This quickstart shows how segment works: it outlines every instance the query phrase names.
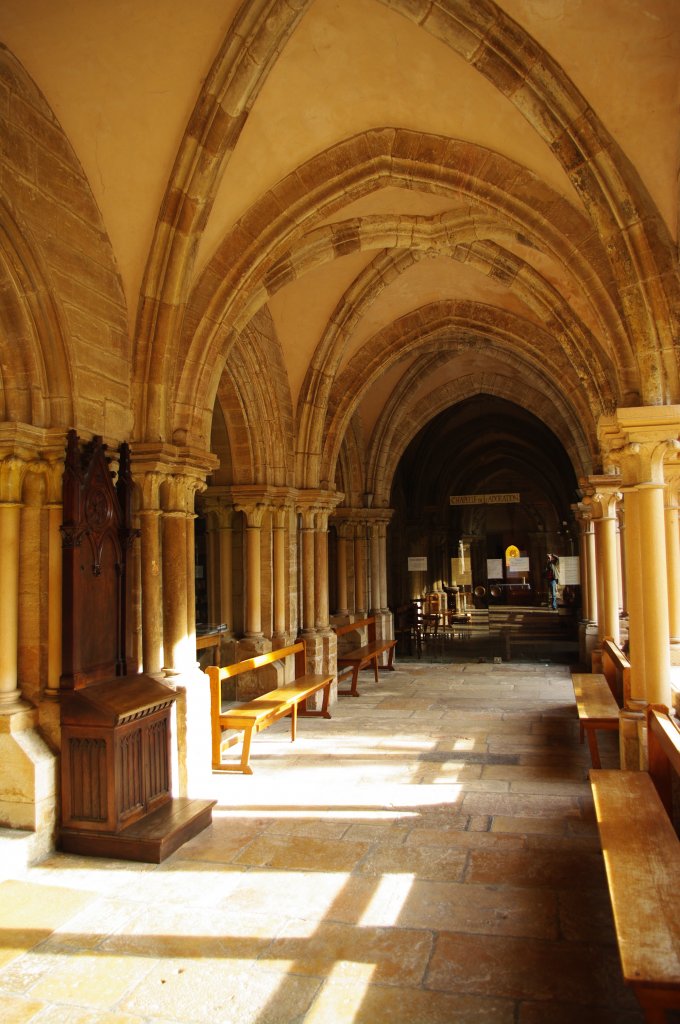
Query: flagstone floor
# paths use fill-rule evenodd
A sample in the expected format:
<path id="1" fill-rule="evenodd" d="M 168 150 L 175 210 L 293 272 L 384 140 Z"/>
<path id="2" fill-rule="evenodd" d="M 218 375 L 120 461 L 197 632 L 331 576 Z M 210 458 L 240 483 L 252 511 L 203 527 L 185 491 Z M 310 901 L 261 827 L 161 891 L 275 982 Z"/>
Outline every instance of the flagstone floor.
<path id="1" fill-rule="evenodd" d="M 403 663 L 374 684 L 371 673 L 362 673 L 359 699 L 341 697 L 330 720 L 300 720 L 297 743 L 291 745 L 287 720 L 253 739 L 253 776 L 214 775 L 214 824 L 159 866 L 55 854 L 20 877 L 0 882 L 0 1020 L 14 1024 L 389 1024 L 640 1024 L 642 1016 L 621 978 L 603 865 L 589 788 L 587 748 L 580 745 L 568 667 L 536 664 L 432 664 Z M 601 733 L 604 767 L 618 764 L 614 735 Z"/>

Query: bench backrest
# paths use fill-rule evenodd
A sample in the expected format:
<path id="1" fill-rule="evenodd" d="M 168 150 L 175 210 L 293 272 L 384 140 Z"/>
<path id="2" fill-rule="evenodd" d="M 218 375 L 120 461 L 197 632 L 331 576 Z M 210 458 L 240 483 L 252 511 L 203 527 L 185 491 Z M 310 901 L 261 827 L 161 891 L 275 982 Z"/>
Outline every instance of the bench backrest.
<path id="1" fill-rule="evenodd" d="M 663 705 L 650 705 L 647 710 L 648 740 L 648 770 L 669 817 L 673 820 L 673 775 L 680 776 L 680 729 L 675 720 L 669 717 L 668 709 Z M 677 830 L 678 822 L 674 821 Z"/>
<path id="2" fill-rule="evenodd" d="M 273 663 L 291 655 L 295 655 L 295 673 L 296 677 L 306 674 L 306 650 L 304 642 L 301 641 L 292 645 L 265 653 L 225 666 L 208 666 L 206 671 L 212 681 L 218 682 Z"/>
<path id="3" fill-rule="evenodd" d="M 362 628 L 367 627 L 368 642 L 374 642 L 376 638 L 376 634 L 375 617 L 370 617 L 333 627 L 335 634 L 339 637 Z"/>
<path id="4" fill-rule="evenodd" d="M 602 672 L 605 676 L 614 697 L 620 707 L 625 707 L 629 703 L 630 693 L 630 663 L 623 652 L 614 641 L 607 639 L 602 642 Z"/>

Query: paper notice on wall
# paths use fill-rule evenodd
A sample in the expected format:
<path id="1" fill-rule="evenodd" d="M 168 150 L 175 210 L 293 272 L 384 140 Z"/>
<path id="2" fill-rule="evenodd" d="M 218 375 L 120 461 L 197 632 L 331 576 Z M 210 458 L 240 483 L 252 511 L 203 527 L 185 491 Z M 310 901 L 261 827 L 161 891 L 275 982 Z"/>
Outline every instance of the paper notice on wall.
<path id="1" fill-rule="evenodd" d="M 525 575 L 529 573 L 530 562 L 528 557 L 519 556 L 521 557 L 510 558 L 508 568 L 509 574 L 518 575 L 516 574 Z"/>
<path id="2" fill-rule="evenodd" d="M 408 572 L 427 571 L 427 556 L 412 556 L 408 558 Z"/>
<path id="3" fill-rule="evenodd" d="M 562 585 L 580 585 L 580 561 L 578 556 L 561 556 L 559 559 L 559 583 Z"/>
<path id="4" fill-rule="evenodd" d="M 503 579 L 503 560 L 494 558 L 495 559 L 487 559 L 487 578 L 490 580 L 496 580 Z"/>

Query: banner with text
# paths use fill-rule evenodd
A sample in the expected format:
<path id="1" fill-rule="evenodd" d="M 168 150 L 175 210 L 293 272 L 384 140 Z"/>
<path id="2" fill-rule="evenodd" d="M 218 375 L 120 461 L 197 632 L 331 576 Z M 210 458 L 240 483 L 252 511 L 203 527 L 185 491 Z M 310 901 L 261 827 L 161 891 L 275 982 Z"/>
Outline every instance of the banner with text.
<path id="1" fill-rule="evenodd" d="M 450 505 L 455 506 L 464 506 L 468 505 L 516 503 L 520 503 L 520 494 L 516 492 L 508 492 L 506 493 L 500 493 L 469 495 L 460 495 L 450 496 Z"/>

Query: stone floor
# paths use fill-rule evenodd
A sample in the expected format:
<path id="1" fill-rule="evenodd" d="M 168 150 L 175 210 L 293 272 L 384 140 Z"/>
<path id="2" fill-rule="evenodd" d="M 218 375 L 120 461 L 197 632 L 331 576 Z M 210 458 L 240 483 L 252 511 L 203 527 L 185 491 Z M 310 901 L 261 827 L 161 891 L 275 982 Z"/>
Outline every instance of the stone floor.
<path id="1" fill-rule="evenodd" d="M 160 866 L 55 855 L 18 878 L 0 882 L 0 1017 L 5 1024 L 171 1024 L 350 1024 L 575 1024 L 638 1024 L 643 1019 L 621 979 L 602 860 L 587 778 L 588 754 L 580 744 L 568 667 L 533 664 L 430 664 L 421 661 L 381 675 L 377 687 L 370 672 L 361 675 L 361 698 L 341 697 L 331 720 L 302 720 L 294 746 L 285 721 L 253 739 L 254 776 L 214 776 L 214 823 Z M 614 736 L 602 733 L 603 766 L 616 765 Z"/>

